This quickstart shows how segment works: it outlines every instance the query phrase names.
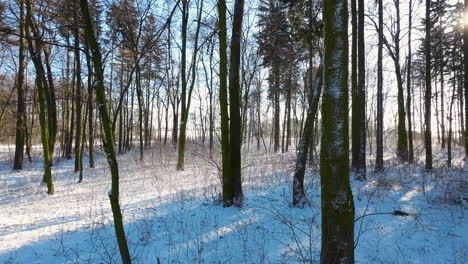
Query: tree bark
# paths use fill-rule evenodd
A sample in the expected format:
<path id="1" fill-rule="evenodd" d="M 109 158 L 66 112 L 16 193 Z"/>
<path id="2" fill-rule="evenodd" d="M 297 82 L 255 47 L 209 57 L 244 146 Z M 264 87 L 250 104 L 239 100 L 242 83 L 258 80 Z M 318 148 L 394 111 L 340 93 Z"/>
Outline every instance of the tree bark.
<path id="1" fill-rule="evenodd" d="M 321 178 L 322 238 L 320 263 L 324 264 L 339 263 L 354 263 L 354 203 L 349 178 L 349 148 L 348 115 L 348 9 L 346 0 L 328 0 L 323 2 L 324 38 L 325 51 L 324 56 L 324 82 L 322 104 L 322 128 L 320 174 Z"/>

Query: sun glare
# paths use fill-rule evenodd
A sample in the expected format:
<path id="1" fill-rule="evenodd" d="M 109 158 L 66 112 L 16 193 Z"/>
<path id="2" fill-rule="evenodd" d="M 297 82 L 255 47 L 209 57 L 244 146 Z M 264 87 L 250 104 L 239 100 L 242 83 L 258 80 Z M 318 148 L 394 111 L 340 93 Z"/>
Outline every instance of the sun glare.
<path id="1" fill-rule="evenodd" d="M 466 10 L 464 13 L 464 17 L 462 19 L 462 25 L 468 25 L 468 13 Z"/>

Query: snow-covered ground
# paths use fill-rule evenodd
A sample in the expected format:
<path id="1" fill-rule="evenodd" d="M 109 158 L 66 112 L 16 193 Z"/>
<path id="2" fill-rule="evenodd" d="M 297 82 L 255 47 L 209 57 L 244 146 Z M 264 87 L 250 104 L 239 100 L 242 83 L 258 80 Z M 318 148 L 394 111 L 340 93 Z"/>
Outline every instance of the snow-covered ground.
<path id="1" fill-rule="evenodd" d="M 138 150 L 119 157 L 121 176 L 121 197 L 125 226 L 134 263 L 166 263 L 318 263 L 320 252 L 320 188 L 317 171 L 310 170 L 306 176 L 308 204 L 304 209 L 291 208 L 291 177 L 295 160 L 295 153 L 277 154 L 252 153 L 243 159 L 243 179 L 245 199 L 243 209 L 223 208 L 220 204 L 220 182 L 216 166 L 208 157 L 207 150 L 196 145 L 189 145 L 185 171 L 179 172 L 175 170 L 176 153 L 174 147 L 158 145 L 145 152 L 145 162 L 139 162 Z M 110 185 L 110 175 L 102 151 L 97 153 L 96 169 L 84 169 L 84 182 L 77 183 L 78 175 L 73 173 L 73 160 L 56 159 L 53 171 L 56 194 L 52 196 L 45 195 L 45 186 L 41 185 L 42 168 L 39 151 L 32 164 L 25 162 L 26 168 L 20 172 L 11 171 L 12 152 L 0 154 L 0 263 L 119 263 L 120 259 L 114 235 L 109 201 L 107 195 Z M 437 167 L 431 175 L 416 167 L 398 165 L 390 160 L 386 173 L 381 175 L 369 172 L 367 182 L 352 181 L 356 210 L 356 263 L 468 263 L 468 248 L 467 173 L 457 168 L 449 170 Z M 407 212 L 409 217 L 390 214 L 396 210 Z"/>

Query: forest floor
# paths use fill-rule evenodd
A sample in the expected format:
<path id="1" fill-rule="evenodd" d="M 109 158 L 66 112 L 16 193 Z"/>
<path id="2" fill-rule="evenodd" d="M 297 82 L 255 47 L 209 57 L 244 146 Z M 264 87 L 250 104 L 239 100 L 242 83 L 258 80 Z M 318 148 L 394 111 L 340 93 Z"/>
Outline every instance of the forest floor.
<path id="1" fill-rule="evenodd" d="M 308 204 L 302 209 L 290 207 L 292 197 L 291 184 L 295 160 L 295 152 L 280 154 L 250 153 L 243 160 L 243 189 L 245 197 L 243 208 L 223 208 L 220 204 L 220 181 L 216 163 L 210 160 L 206 149 L 189 143 L 185 171 L 175 171 L 176 152 L 174 146 L 157 145 L 146 151 L 144 161 L 140 163 L 137 149 L 119 157 L 119 165 L 121 172 L 121 202 L 130 250 L 135 263 L 167 263 L 318 263 L 320 255 L 320 190 L 318 170 L 308 169 L 306 180 Z M 46 188 L 42 183 L 42 166 L 39 151 L 31 164 L 26 161 L 24 170 L 17 172 L 11 170 L 13 152 L 0 150 L 0 263 L 119 263 L 120 259 L 113 229 L 108 192 L 110 188 L 110 175 L 102 149 L 96 153 L 96 168 L 89 169 L 85 155 L 84 181 L 77 184 L 78 174 L 73 173 L 73 160 L 54 159 L 53 172 L 56 194 L 50 197 L 45 193 Z M 447 169 L 440 165 L 429 174 L 417 166 L 402 165 L 391 159 L 386 159 L 386 173 L 380 174 L 373 173 L 369 164 L 368 180 L 363 182 L 351 180 L 356 210 L 355 234 L 356 242 L 355 263 L 446 263 L 461 264 L 468 263 L 468 173 L 461 168 L 461 158 L 454 161 L 455 168 Z M 394 211 L 399 211 L 410 214 L 404 216 Z"/>

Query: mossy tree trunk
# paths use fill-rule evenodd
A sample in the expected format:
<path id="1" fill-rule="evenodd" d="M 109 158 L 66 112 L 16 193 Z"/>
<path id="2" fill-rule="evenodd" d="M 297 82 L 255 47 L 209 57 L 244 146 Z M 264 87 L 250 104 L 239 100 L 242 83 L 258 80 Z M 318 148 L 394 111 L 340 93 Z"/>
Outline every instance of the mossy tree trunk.
<path id="1" fill-rule="evenodd" d="M 44 162 L 44 171 L 43 180 L 47 185 L 47 193 L 51 195 L 54 194 L 54 188 L 51 170 L 52 164 L 52 156 L 49 138 L 48 112 L 45 95 L 47 90 L 45 87 L 48 85 L 41 57 L 42 44 L 39 38 L 39 34 L 33 16 L 33 9 L 31 0 L 26 0 L 26 32 L 31 32 L 32 36 L 27 33 L 28 47 L 36 72 L 36 83 L 39 107 L 39 118 L 41 130 L 41 139 L 43 148 Z M 33 44 L 33 39 L 35 40 Z"/>
<path id="2" fill-rule="evenodd" d="M 111 171 L 112 181 L 112 187 L 109 193 L 110 200 L 114 221 L 114 226 L 122 262 L 125 264 L 131 263 L 131 259 L 126 239 L 121 211 L 119 201 L 119 170 L 114 147 L 114 134 L 111 121 L 108 112 L 107 103 L 105 95 L 104 78 L 102 59 L 100 49 L 94 33 L 92 19 L 90 14 L 87 0 L 80 0 L 82 14 L 85 27 L 85 38 L 91 51 L 94 69 L 94 74 L 96 81 L 96 99 L 104 133 L 105 144 L 104 145 L 108 163 Z"/>
<path id="3" fill-rule="evenodd" d="M 325 48 L 324 59 L 324 83 L 322 101 L 322 128 L 320 169 L 321 181 L 322 233 L 321 264 L 342 263 L 354 263 L 354 203 L 349 178 L 349 159 L 348 104 L 348 6 L 346 0 L 326 0 L 323 9 L 324 31 L 324 44 Z"/>
<path id="4" fill-rule="evenodd" d="M 186 63 L 187 29 L 189 14 L 189 0 L 182 0 L 183 7 L 182 10 L 182 47 L 181 70 L 182 87 L 181 96 L 181 119 L 178 152 L 177 170 L 184 170 L 186 139 L 186 133 L 192 94 L 195 85 L 197 57 L 198 52 L 200 47 L 198 45 L 199 35 L 202 21 L 201 18 L 203 11 L 203 0 L 200 1 L 200 5 L 196 7 L 198 11 L 197 18 L 197 25 L 194 40 L 194 48 L 192 60 L 191 75 L 191 80 L 190 87 L 188 87 L 186 68 Z"/>

